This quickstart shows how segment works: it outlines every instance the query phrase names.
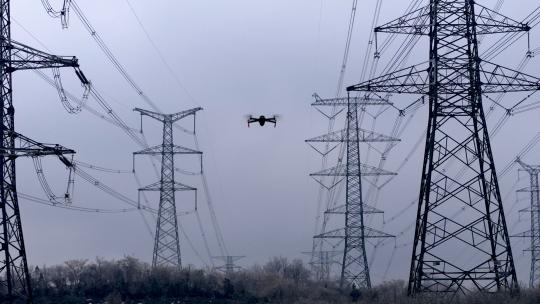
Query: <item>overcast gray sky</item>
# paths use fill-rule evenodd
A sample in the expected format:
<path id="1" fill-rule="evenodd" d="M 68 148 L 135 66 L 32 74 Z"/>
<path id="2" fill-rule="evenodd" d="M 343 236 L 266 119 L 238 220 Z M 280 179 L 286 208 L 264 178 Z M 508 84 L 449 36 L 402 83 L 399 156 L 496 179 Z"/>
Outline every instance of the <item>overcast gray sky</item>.
<path id="1" fill-rule="evenodd" d="M 316 215 L 318 186 L 307 174 L 320 170 L 320 157 L 304 143 L 305 139 L 324 133 L 328 122 L 310 106 L 313 91 L 329 98 L 335 94 L 352 1 L 302 0 L 250 0 L 209 1 L 178 0 L 130 1 L 154 41 L 186 90 L 181 88 L 167 70 L 141 29 L 125 0 L 78 0 L 78 4 L 113 52 L 149 97 L 165 112 L 175 112 L 198 106 L 205 108 L 197 117 L 198 136 L 204 155 L 204 165 L 219 220 L 231 255 L 247 255 L 242 264 L 264 263 L 271 256 L 304 257 L 300 252 L 310 250 Z M 138 212 L 111 215 L 79 213 L 35 204 L 21 200 L 22 216 L 30 264 L 53 264 L 76 258 L 119 258 L 129 254 L 150 262 L 153 242 Z M 56 91 L 32 72 L 17 72 L 14 81 L 17 131 L 39 141 L 58 143 L 76 150 L 78 160 L 109 168 L 131 169 L 132 153 L 141 149 L 119 129 L 85 111 L 77 115 L 68 114 L 62 107 Z M 139 116 L 131 110 L 135 107 L 149 108 L 113 67 L 72 12 L 69 29 L 62 30 L 59 20 L 50 18 L 38 1 L 13 1 L 13 39 L 40 48 L 40 44 L 16 23 L 21 24 L 55 54 L 76 55 L 85 73 L 121 117 L 132 127 L 139 128 Z M 378 250 L 372 266 L 374 281 L 406 277 L 410 261 L 412 234 L 416 205 L 400 217 L 384 226 L 381 218 L 371 222 L 375 227 L 397 235 L 396 243 L 399 247 L 391 260 L 394 242 L 390 241 Z M 419 148 L 399 172 L 399 176 L 381 191 L 377 205 L 386 212 L 387 221 L 413 202 L 418 194 L 423 146 Z M 509 121 L 493 140 L 497 168 L 502 169 L 539 130 L 534 120 L 538 112 L 529 112 Z M 358 82 L 376 0 L 360 1 L 345 83 L 349 85 Z M 389 159 L 387 170 L 397 170 L 425 130 L 427 111 L 420 109 Z M 75 204 L 95 208 L 123 208 L 128 206 L 103 193 L 79 178 L 76 183 Z M 44 197 L 29 159 L 18 161 L 18 185 L 20 191 Z M 132 175 L 103 174 L 89 171 L 109 186 L 136 200 L 137 185 Z M 527 206 L 527 200 L 514 204 L 516 195 L 511 194 L 505 203 L 511 234 L 526 230 L 529 219 L 516 213 Z M 521 20 L 538 5 L 534 0 L 506 1 L 501 12 Z M 66 172 L 55 159 L 43 161 L 52 185 L 61 194 L 67 179 Z M 180 218 L 185 230 L 204 259 L 208 260 L 194 214 Z M 245 114 L 282 114 L 277 128 L 246 127 Z M 520 281 L 527 280 L 530 256 L 521 252 L 528 244 L 521 240 L 513 240 Z M 521 41 L 496 60 L 510 67 L 516 67 L 525 54 L 527 41 Z M 387 0 L 383 3 L 380 23 L 399 17 L 409 1 Z M 147 159 L 139 159 L 137 169 L 144 185 L 158 180 Z M 161 143 L 161 129 L 157 121 L 145 120 L 145 133 L 151 145 Z M 199 205 L 213 252 L 218 253 L 201 190 Z M 390 111 L 377 120 L 376 131 L 389 133 L 397 115 Z M 72 70 L 62 72 L 66 89 L 77 94 L 82 91 Z M 201 266 L 201 262 L 182 237 L 183 262 Z M 517 168 L 500 180 L 503 194 L 509 193 L 517 178 Z M 423 41 L 408 62 L 417 63 L 427 59 L 428 50 Z M 200 177 L 179 175 L 178 180 L 202 189 Z M 180 211 L 193 209 L 191 197 L 179 196 L 177 204 Z M 192 137 L 176 133 L 176 144 L 195 147 Z M 525 71 L 540 76 L 537 59 L 533 59 Z M 178 157 L 177 162 L 182 168 L 193 168 L 193 159 Z M 540 47 L 540 32 L 532 30 L 532 47 Z M 536 148 L 526 156 L 526 161 L 540 163 Z M 493 127 L 503 111 L 498 108 L 489 123 Z M 486 0 L 480 3 L 492 8 L 496 1 Z M 157 208 L 158 194 L 149 196 Z M 407 101 L 400 97 L 393 101 L 405 105 Z M 381 59 L 387 61 L 393 55 L 389 52 Z M 374 151 L 370 159 L 375 165 L 377 158 Z M 59 7 L 61 1 L 50 1 Z M 91 98 L 91 106 L 99 108 Z M 527 186 L 524 178 L 520 185 Z"/>

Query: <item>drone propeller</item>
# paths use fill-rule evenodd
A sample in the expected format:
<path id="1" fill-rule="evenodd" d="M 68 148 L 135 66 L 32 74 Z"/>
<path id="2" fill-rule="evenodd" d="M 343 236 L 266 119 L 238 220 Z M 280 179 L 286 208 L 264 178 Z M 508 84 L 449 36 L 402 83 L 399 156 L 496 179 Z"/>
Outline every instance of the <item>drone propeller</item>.
<path id="1" fill-rule="evenodd" d="M 247 126 L 250 127 L 250 122 L 251 124 L 250 119 L 254 118 L 253 117 L 253 114 L 245 114 L 244 117 L 244 121 L 247 121 Z"/>

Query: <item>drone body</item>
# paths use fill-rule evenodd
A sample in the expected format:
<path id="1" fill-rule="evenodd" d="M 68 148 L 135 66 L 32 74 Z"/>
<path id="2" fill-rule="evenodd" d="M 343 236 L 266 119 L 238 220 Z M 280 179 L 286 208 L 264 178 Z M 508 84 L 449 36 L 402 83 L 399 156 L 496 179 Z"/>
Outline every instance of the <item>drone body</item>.
<path id="1" fill-rule="evenodd" d="M 256 123 L 256 122 L 260 124 L 260 126 L 264 126 L 267 122 L 269 123 L 273 123 L 274 125 L 274 127 L 276 127 L 277 121 L 277 116 L 275 115 L 272 117 L 268 117 L 268 118 L 263 115 L 259 116 L 258 118 L 251 115 L 249 115 L 247 122 L 249 128 L 251 123 Z"/>

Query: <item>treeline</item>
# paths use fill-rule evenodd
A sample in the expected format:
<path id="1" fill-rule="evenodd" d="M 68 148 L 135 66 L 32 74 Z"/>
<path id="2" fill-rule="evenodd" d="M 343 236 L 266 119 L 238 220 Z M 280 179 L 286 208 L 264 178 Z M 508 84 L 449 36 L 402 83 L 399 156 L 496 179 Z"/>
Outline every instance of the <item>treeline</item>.
<path id="1" fill-rule="evenodd" d="M 290 260 L 280 257 L 273 258 L 262 266 L 255 266 L 227 275 L 211 269 L 199 269 L 188 267 L 182 269 L 172 268 L 155 268 L 132 257 L 127 257 L 121 260 L 111 261 L 97 259 L 91 262 L 87 260 L 70 260 L 61 265 L 48 267 L 35 267 L 31 273 L 35 303 L 52 304 L 90 303 L 127 304 L 135 303 L 150 304 L 170 304 L 207 303 L 226 304 L 261 303 L 311 304 L 352 303 L 351 290 L 340 291 L 337 282 L 316 282 L 311 279 L 311 273 L 301 260 Z M 381 284 L 369 291 L 360 290 L 356 303 L 369 304 L 437 304 L 452 303 L 463 304 L 540 304 L 540 290 L 523 290 L 518 296 L 512 297 L 505 295 L 478 295 L 472 294 L 462 298 L 445 298 L 440 296 L 428 298 L 410 298 L 406 296 L 406 284 L 402 281 L 394 281 Z"/>
<path id="2" fill-rule="evenodd" d="M 338 303 L 348 300 L 348 295 L 341 295 L 336 285 L 316 283 L 310 280 L 310 272 L 301 260 L 289 260 L 285 258 L 274 258 L 262 266 L 254 266 L 247 269 L 235 272 L 228 276 L 212 269 L 198 269 L 187 267 L 181 269 L 173 268 L 155 268 L 132 257 L 127 257 L 116 261 L 108 261 L 101 259 L 91 262 L 84 260 L 70 260 L 61 265 L 49 267 L 37 267 L 32 271 L 33 289 L 36 303 L 66 304 L 71 303 L 146 303 L 156 304 L 187 303 Z"/>

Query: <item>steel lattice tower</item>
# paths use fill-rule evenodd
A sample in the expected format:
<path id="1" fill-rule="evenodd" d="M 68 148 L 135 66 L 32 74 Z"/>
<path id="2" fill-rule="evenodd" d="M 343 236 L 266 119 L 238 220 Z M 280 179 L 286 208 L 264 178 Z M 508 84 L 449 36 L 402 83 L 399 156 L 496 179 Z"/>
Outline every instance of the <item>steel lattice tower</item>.
<path id="1" fill-rule="evenodd" d="M 214 259 L 218 259 L 223 261 L 225 264 L 221 266 L 215 267 L 215 269 L 219 270 L 226 274 L 226 275 L 230 275 L 236 270 L 241 269 L 241 267 L 236 265 L 236 262 L 241 259 L 246 257 L 244 256 L 215 256 Z"/>
<path id="2" fill-rule="evenodd" d="M 375 32 L 396 33 L 412 35 L 427 35 L 430 39 L 430 57 L 427 63 L 410 67 L 349 87 L 347 91 L 360 91 L 373 94 L 382 93 L 426 94 L 429 98 L 429 116 L 418 209 L 408 291 L 411 295 L 425 292 L 508 291 L 517 290 L 518 286 L 514 264 L 482 101 L 482 96 L 488 94 L 538 90 L 540 82 L 537 78 L 481 60 L 478 48 L 478 35 L 530 31 L 529 26 L 501 15 L 470 0 L 431 0 L 429 5 L 377 28 Z M 462 170 L 453 170 L 450 164 L 462 164 Z"/>
<path id="3" fill-rule="evenodd" d="M 67 165 L 71 165 L 63 155 L 76 153 L 59 145 L 50 145 L 37 142 L 15 132 L 14 110 L 12 92 L 12 72 L 19 70 L 29 70 L 66 67 L 72 67 L 77 70 L 77 74 L 85 86 L 90 85 L 78 68 L 78 63 L 76 57 L 62 57 L 48 54 L 11 40 L 11 13 L 9 0 L 0 0 L 0 75 L 1 81 L 0 96 L 1 110 L 0 114 L 2 123 L 1 128 L 2 138 L 0 142 L 0 172 L 2 179 L 0 187 L 0 299 L 3 303 L 16 301 L 32 302 L 32 295 L 19 207 L 17 194 L 15 161 L 19 157 L 39 157 L 49 155 L 56 155 Z"/>
<path id="4" fill-rule="evenodd" d="M 529 187 L 518 190 L 518 192 L 530 194 L 530 208 L 520 211 L 530 213 L 531 225 L 531 229 L 518 235 L 520 237 L 530 238 L 531 246 L 527 251 L 531 251 L 531 265 L 529 285 L 530 288 L 540 287 L 540 190 L 538 177 L 540 172 L 540 166 L 531 165 L 527 164 L 518 158 L 517 161 L 525 172 L 529 173 L 530 179 L 530 185 Z"/>
<path id="5" fill-rule="evenodd" d="M 326 283 L 330 281 L 331 267 L 334 265 L 340 265 L 343 263 L 337 258 L 343 256 L 343 251 L 329 250 L 318 250 L 314 252 L 304 252 L 302 253 L 311 257 L 310 265 L 317 271 L 315 273 L 317 281 Z"/>
<path id="6" fill-rule="evenodd" d="M 367 227 L 364 222 L 366 214 L 382 213 L 383 212 L 364 203 L 362 195 L 362 178 L 369 176 L 394 175 L 396 174 L 377 168 L 362 164 L 360 160 L 360 143 L 372 142 L 391 142 L 399 140 L 359 128 L 358 113 L 358 108 L 367 105 L 384 105 L 389 103 L 383 99 L 358 97 L 354 98 L 340 98 L 324 100 L 317 97 L 317 101 L 312 105 L 316 106 L 347 105 L 346 127 L 345 129 L 307 140 L 308 143 L 333 143 L 346 144 L 346 163 L 310 175 L 317 177 L 333 176 L 345 178 L 346 188 L 345 204 L 328 209 L 325 214 L 339 214 L 344 215 L 345 219 L 344 227 L 316 235 L 316 239 L 343 241 L 343 255 L 341 269 L 341 278 L 340 285 L 359 288 L 372 288 L 366 251 L 366 238 L 387 238 L 392 236 L 383 232 Z M 321 277 L 327 277 L 327 263 L 321 263 Z M 315 256 L 324 252 L 314 252 Z"/>
<path id="7" fill-rule="evenodd" d="M 178 221 L 175 198 L 175 191 L 195 191 L 197 189 L 175 181 L 175 172 L 174 157 L 178 154 L 187 154 L 202 155 L 202 152 L 180 146 L 174 144 L 173 139 L 173 123 L 194 114 L 203 108 L 196 108 L 172 114 L 162 114 L 137 108 L 133 110 L 141 113 L 141 117 L 146 115 L 163 123 L 163 139 L 162 144 L 139 151 L 134 153 L 134 155 L 161 155 L 161 176 L 160 181 L 139 189 L 139 191 L 160 191 L 160 196 L 153 254 L 152 266 L 174 266 L 181 267 L 181 255 L 178 228 Z"/>

